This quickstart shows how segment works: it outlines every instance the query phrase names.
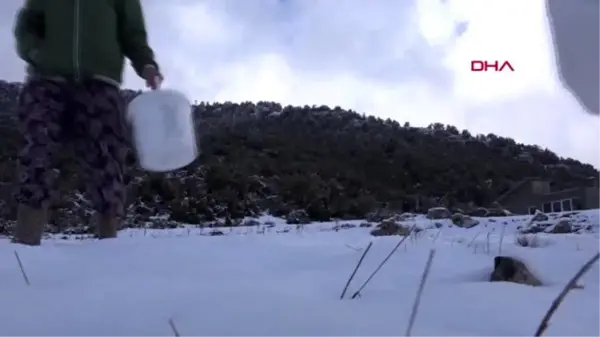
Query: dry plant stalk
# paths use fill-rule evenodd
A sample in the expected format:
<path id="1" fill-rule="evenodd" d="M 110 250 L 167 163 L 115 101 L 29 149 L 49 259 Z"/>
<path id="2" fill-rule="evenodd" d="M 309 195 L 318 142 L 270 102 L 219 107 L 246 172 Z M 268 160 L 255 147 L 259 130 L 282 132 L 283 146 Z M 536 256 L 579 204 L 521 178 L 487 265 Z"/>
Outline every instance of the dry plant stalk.
<path id="1" fill-rule="evenodd" d="M 347 244 L 345 244 L 346 247 L 351 249 L 355 251 L 361 251 L 361 249 Z"/>
<path id="2" fill-rule="evenodd" d="M 169 324 L 172 330 L 175 337 L 179 337 L 180 335 L 178 331 L 172 318 L 169 319 Z"/>
<path id="3" fill-rule="evenodd" d="M 362 263 L 364 259 L 371 247 L 373 243 L 369 242 L 368 246 L 365 249 L 353 271 L 349 277 L 347 281 L 340 297 L 340 299 L 343 299 L 346 293 L 348 288 L 356 274 Z"/>
<path id="4" fill-rule="evenodd" d="M 489 254 L 490 252 L 490 238 L 491 234 L 489 231 L 486 236 L 486 253 Z"/>
<path id="5" fill-rule="evenodd" d="M 372 279 L 387 262 L 393 255 L 406 239 L 406 238 L 412 234 L 416 226 L 416 222 L 410 229 L 406 236 L 404 236 L 377 267 L 370 275 L 361 286 L 352 296 L 351 298 L 353 299 L 360 295 L 360 293 Z"/>
<path id="6" fill-rule="evenodd" d="M 420 301 L 425 284 L 429 274 L 433 259 L 435 255 L 435 249 L 431 249 L 429 255 L 429 256 L 424 269 L 419 286 L 415 300 L 413 304 L 408 326 L 405 335 L 407 337 L 411 335 L 412 329 L 418 312 Z"/>
<path id="7" fill-rule="evenodd" d="M 433 237 L 432 243 L 435 243 L 438 238 L 440 235 L 443 227 L 440 227 L 437 232 L 434 238 Z"/>
<path id="8" fill-rule="evenodd" d="M 534 336 L 538 337 L 543 335 L 548 326 L 549 321 L 572 288 L 577 288 L 577 283 L 582 276 L 598 261 L 600 257 L 600 253 L 596 253 L 590 260 L 586 262 L 567 284 L 552 303 L 542 320 Z"/>
<path id="9" fill-rule="evenodd" d="M 25 282 L 29 287 L 30 283 L 30 282 L 26 273 L 23 265 L 17 251 L 15 249 L 14 254 L 15 256 L 21 271 L 23 277 Z"/>
<path id="10" fill-rule="evenodd" d="M 471 247 L 476 239 L 481 233 L 482 232 L 477 232 L 479 233 L 476 233 L 472 239 L 467 246 L 467 247 Z"/>
<path id="11" fill-rule="evenodd" d="M 502 248 L 504 236 L 505 234 L 506 225 L 505 223 L 502 227 L 500 241 L 499 239 L 498 255 L 501 255 L 502 253 Z"/>

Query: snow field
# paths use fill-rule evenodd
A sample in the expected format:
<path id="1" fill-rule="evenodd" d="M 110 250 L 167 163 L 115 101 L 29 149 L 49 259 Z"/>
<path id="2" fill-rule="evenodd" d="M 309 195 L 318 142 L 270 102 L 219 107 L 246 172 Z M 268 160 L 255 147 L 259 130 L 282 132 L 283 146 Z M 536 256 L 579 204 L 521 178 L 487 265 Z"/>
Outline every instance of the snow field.
<path id="1" fill-rule="evenodd" d="M 261 235 L 247 228 L 225 229 L 225 236 L 204 236 L 199 229 L 147 230 L 124 230 L 116 240 L 45 240 L 41 247 L 26 247 L 1 241 L 0 335 L 174 335 L 168 320 L 173 320 L 180 335 L 404 335 L 429 250 L 436 249 L 436 254 L 424 291 L 412 335 L 532 335 L 550 304 L 581 265 L 598 251 L 598 234 L 535 234 L 542 244 L 535 248 L 516 245 L 515 227 L 527 221 L 527 217 L 495 218 L 468 230 L 456 227 L 437 229 L 432 220 L 414 219 L 418 227 L 427 229 L 404 243 L 355 300 L 348 299 L 397 243 L 400 237 L 371 237 L 368 228 L 354 228 L 332 231 L 334 223 L 307 224 L 300 232 L 292 226 L 289 232 L 281 233 L 286 226 L 276 219 L 277 226 Z M 599 335 L 599 268 L 596 264 L 580 281 L 584 288 L 571 291 L 550 322 L 546 335 Z M 501 221 L 507 221 L 501 254 L 520 257 L 545 284 L 541 287 L 487 282 L 500 241 Z M 364 249 L 371 240 L 373 244 L 343 301 L 339 299 L 343 286 Z M 26 286 L 14 254 L 17 250 L 31 284 Z M 597 210 L 589 214 L 597 221 Z"/>

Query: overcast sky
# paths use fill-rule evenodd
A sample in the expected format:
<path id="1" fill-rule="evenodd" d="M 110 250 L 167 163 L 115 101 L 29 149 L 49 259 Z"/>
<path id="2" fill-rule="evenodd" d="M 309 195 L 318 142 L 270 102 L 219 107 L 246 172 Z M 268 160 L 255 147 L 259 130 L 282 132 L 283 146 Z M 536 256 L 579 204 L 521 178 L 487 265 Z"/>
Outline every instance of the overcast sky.
<path id="1" fill-rule="evenodd" d="M 166 78 L 165 86 L 183 90 L 192 100 L 219 101 L 273 100 L 285 104 L 303 105 L 324 104 L 342 107 L 419 126 L 439 122 L 467 129 L 473 133 L 492 133 L 548 148 L 559 154 L 599 166 L 600 146 L 598 118 L 587 114 L 558 82 L 542 0 L 204 0 L 142 0 L 145 7 L 151 44 L 155 50 Z M 0 78 L 18 82 L 24 77 L 24 66 L 15 54 L 12 34 L 13 16 L 22 1 L 0 1 L 0 58 Z M 469 71 L 472 59 L 508 60 L 516 71 L 477 73 Z M 142 82 L 128 69 L 125 83 L 127 87 L 140 88 Z"/>

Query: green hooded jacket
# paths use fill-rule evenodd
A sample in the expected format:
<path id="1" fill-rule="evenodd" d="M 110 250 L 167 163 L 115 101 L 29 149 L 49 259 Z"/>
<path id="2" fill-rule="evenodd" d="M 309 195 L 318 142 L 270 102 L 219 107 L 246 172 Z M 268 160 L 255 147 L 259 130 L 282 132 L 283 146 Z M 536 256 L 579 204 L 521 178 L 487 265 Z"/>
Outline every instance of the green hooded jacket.
<path id="1" fill-rule="evenodd" d="M 148 45 L 143 12 L 139 0 L 27 0 L 17 15 L 14 31 L 19 56 L 29 64 L 29 72 L 32 76 L 66 78 L 73 79 L 98 78 L 121 85 L 125 58 L 129 58 L 137 74 L 142 77 L 144 67 L 151 64 L 157 67 L 152 49 Z"/>

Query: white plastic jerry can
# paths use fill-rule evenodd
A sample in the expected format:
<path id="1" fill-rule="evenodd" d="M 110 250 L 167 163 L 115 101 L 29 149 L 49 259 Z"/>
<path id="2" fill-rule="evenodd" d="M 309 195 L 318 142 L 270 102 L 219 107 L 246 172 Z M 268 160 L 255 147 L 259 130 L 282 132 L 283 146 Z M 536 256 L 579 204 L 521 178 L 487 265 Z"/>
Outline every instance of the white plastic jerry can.
<path id="1" fill-rule="evenodd" d="M 191 104 L 185 95 L 178 91 L 170 89 L 161 89 L 142 93 L 130 102 L 127 109 L 127 119 L 131 123 L 133 140 L 137 153 L 139 164 L 144 170 L 156 172 L 167 172 L 181 168 L 193 162 L 198 154 L 195 127 L 193 119 Z"/>

